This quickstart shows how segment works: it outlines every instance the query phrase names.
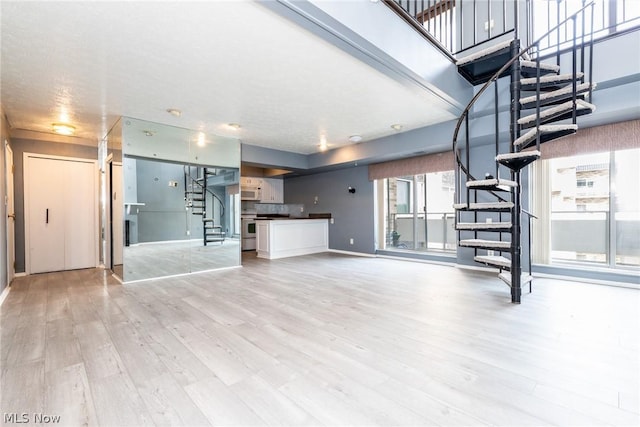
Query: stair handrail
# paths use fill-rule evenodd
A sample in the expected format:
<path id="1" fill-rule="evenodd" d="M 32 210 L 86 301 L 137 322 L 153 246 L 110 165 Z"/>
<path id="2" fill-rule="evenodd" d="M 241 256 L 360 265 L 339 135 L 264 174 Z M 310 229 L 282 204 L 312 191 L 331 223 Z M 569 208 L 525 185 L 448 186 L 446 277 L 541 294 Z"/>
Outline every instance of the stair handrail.
<path id="1" fill-rule="evenodd" d="M 468 118 L 471 109 L 475 103 L 489 87 L 492 84 L 517 60 L 523 55 L 541 42 L 546 37 L 551 33 L 569 21 L 576 18 L 579 14 L 595 4 L 595 0 L 591 0 L 576 12 L 559 23 L 526 47 L 520 50 L 518 54 L 514 56 L 497 71 L 478 91 L 467 105 L 460 116 L 454 130 L 452 149 L 454 153 L 457 165 L 463 171 L 467 178 L 473 180 L 477 179 L 469 172 L 467 167 L 462 162 L 457 146 L 458 135 L 463 122 Z M 500 201 L 506 201 L 504 198 L 491 191 Z M 457 197 L 460 198 L 460 192 L 458 192 Z M 469 151 L 467 146 L 467 153 Z M 467 142 L 468 144 L 468 135 Z"/>

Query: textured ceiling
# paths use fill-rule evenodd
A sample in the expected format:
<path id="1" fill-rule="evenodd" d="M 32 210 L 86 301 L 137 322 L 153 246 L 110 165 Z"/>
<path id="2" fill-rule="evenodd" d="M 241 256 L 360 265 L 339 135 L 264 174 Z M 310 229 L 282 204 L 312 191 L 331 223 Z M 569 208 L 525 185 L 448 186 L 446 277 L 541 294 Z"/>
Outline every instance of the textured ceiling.
<path id="1" fill-rule="evenodd" d="M 254 2 L 17 2 L 1 1 L 2 105 L 12 128 L 49 133 L 53 122 L 68 121 L 77 127 L 77 136 L 95 141 L 102 137 L 119 116 L 128 116 L 241 139 L 244 143 L 306 154 L 318 151 L 320 138 L 324 135 L 331 149 L 349 144 L 348 136 L 361 134 L 365 141 L 393 133 L 390 124 L 399 123 L 408 130 L 454 118 L 444 102 L 429 92 L 409 88 L 384 75 L 329 43 Z M 169 108 L 182 109 L 182 117 L 176 118 L 165 112 Z M 227 128 L 227 123 L 240 123 L 242 128 L 236 131 Z M 371 7 L 385 7 L 379 3 L 371 3 Z"/>

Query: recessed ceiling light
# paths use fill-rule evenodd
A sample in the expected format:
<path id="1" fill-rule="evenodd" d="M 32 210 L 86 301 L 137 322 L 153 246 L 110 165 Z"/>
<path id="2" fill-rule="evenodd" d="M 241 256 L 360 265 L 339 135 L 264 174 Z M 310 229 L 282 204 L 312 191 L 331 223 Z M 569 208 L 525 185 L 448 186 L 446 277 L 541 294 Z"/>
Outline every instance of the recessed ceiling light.
<path id="1" fill-rule="evenodd" d="M 354 143 L 358 143 L 358 142 L 362 141 L 362 136 L 360 135 L 353 135 L 349 137 L 349 141 Z"/>
<path id="2" fill-rule="evenodd" d="M 391 127 L 393 130 L 398 131 L 402 130 L 403 126 L 400 124 L 392 124 Z"/>
<path id="3" fill-rule="evenodd" d="M 63 135 L 73 135 L 75 131 L 75 127 L 71 125 L 63 123 L 52 123 L 52 128 L 54 132 Z"/>
<path id="4" fill-rule="evenodd" d="M 319 147 L 321 151 L 326 151 L 328 147 L 326 139 L 326 136 L 322 135 L 320 138 L 320 142 Z"/>
<path id="5" fill-rule="evenodd" d="M 144 130 L 143 132 L 146 136 L 151 137 L 155 135 L 155 132 L 150 130 Z"/>
<path id="6" fill-rule="evenodd" d="M 205 135 L 203 132 L 199 132 L 197 140 L 197 145 L 201 147 L 204 147 L 205 145 Z"/>
<path id="7" fill-rule="evenodd" d="M 235 130 L 239 130 L 241 127 L 241 125 L 237 123 L 229 123 L 227 126 L 232 129 Z"/>
<path id="8" fill-rule="evenodd" d="M 181 117 L 182 113 L 181 110 L 172 108 L 170 108 L 166 110 L 168 113 L 176 117 Z"/>

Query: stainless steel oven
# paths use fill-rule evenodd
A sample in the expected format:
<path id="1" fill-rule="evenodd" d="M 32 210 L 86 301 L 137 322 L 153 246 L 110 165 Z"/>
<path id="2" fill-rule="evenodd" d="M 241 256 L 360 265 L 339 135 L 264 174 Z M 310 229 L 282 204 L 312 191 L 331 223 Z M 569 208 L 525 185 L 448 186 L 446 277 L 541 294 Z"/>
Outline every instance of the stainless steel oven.
<path id="1" fill-rule="evenodd" d="M 242 239 L 241 246 L 242 250 L 256 250 L 256 225 L 255 218 L 241 218 L 242 226 Z"/>

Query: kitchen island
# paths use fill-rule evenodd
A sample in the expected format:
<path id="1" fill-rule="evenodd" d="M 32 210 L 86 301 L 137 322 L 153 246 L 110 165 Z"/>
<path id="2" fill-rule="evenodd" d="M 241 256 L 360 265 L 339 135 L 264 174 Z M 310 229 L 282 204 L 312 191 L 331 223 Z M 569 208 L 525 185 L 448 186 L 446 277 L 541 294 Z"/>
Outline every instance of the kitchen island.
<path id="1" fill-rule="evenodd" d="M 328 219 L 321 219 L 290 218 L 286 219 L 256 219 L 256 242 L 257 258 L 275 259 L 324 252 L 328 250 Z"/>

